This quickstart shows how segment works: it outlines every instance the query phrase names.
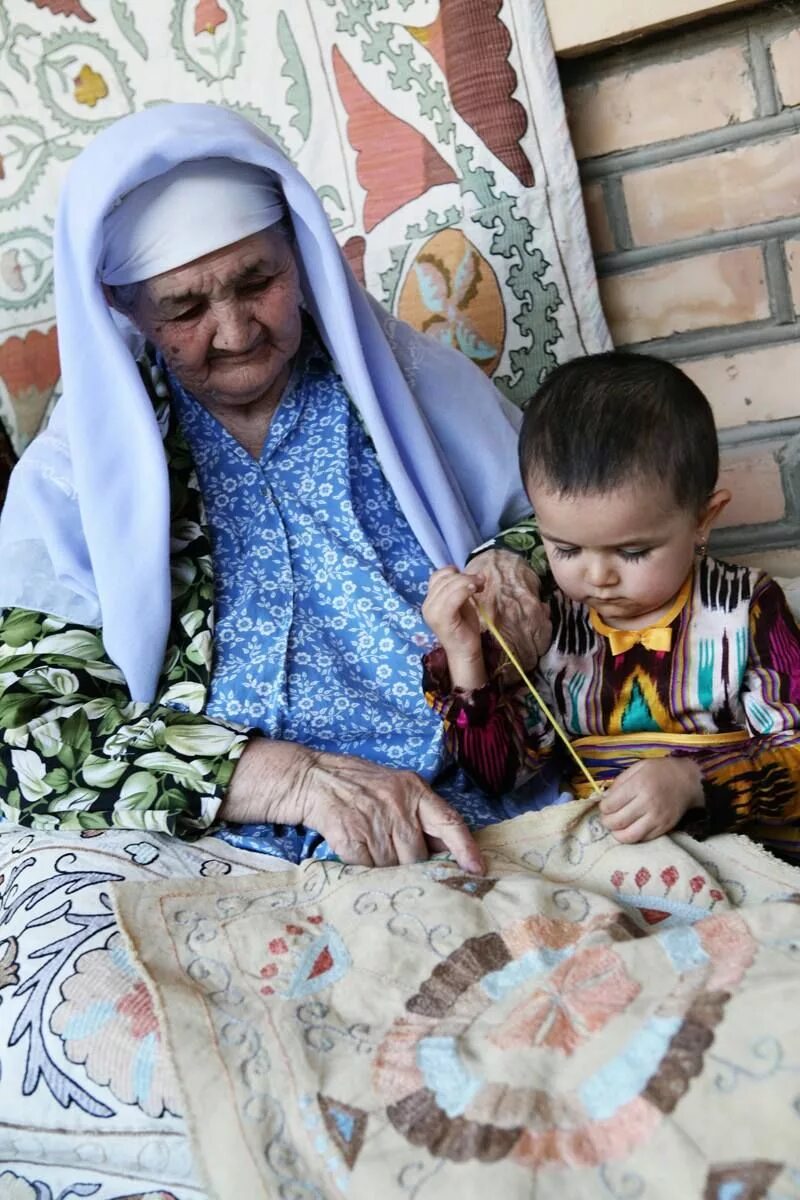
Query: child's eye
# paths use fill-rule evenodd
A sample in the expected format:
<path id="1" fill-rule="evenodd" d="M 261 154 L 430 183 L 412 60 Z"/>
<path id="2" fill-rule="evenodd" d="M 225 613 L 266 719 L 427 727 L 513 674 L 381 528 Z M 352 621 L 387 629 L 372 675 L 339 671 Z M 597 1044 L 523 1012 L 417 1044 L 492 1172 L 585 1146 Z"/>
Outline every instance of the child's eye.
<path id="1" fill-rule="evenodd" d="M 562 559 L 569 559 L 574 557 L 580 553 L 579 547 L 559 546 L 553 546 L 553 552 L 556 557 Z"/>
<path id="2" fill-rule="evenodd" d="M 651 552 L 650 548 L 632 550 L 628 549 L 621 549 L 618 551 L 621 557 L 625 560 L 631 562 L 639 561 L 645 559 Z"/>

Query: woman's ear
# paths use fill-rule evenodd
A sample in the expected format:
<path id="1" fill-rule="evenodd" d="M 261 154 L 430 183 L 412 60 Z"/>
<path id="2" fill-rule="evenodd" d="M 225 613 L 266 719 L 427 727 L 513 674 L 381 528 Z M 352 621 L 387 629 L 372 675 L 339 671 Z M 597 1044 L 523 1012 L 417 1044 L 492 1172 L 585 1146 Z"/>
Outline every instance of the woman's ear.
<path id="1" fill-rule="evenodd" d="M 702 544 L 706 543 L 711 529 L 732 498 L 730 491 L 723 488 L 715 491 L 699 514 L 697 533 L 698 542 Z"/>

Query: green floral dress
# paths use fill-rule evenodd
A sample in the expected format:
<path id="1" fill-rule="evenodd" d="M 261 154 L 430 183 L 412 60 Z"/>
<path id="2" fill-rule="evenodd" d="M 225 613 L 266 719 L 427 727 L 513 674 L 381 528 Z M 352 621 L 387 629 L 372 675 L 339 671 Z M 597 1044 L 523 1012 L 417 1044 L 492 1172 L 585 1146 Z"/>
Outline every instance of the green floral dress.
<path id="1" fill-rule="evenodd" d="M 203 715 L 212 664 L 214 590 L 210 548 L 199 486 L 187 448 L 166 401 L 157 401 L 157 415 L 167 431 L 164 442 L 171 480 L 172 618 L 166 654 L 154 704 L 132 703 L 122 674 L 107 656 L 100 631 L 25 609 L 0 611 L 0 810 L 6 819 L 38 829 L 101 829 L 114 826 L 192 836 L 211 826 L 250 732 Z"/>

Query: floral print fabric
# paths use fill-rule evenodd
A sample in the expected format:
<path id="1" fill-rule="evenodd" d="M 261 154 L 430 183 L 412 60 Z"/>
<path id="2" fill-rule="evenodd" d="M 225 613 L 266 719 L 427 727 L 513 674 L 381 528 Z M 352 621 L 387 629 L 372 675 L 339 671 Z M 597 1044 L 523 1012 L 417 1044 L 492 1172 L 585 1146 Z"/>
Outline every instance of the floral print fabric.
<path id="1" fill-rule="evenodd" d="M 430 568 L 386 484 L 372 447 L 324 353 L 310 340 L 285 401 L 277 413 L 259 463 L 250 458 L 195 401 L 176 386 L 176 405 L 161 400 L 158 410 L 171 474 L 173 618 L 158 700 L 153 706 L 132 703 L 119 670 L 107 659 L 100 633 L 23 609 L 0 613 L 0 810 L 6 819 L 38 829 L 102 829 L 110 826 L 193 835 L 212 826 L 237 760 L 252 731 L 413 769 L 432 783 L 446 763 L 441 726 L 422 697 L 420 653 L 426 639 L 418 608 Z M 450 773 L 435 786 L 475 828 L 556 799 L 556 792 L 544 785 L 532 795 L 491 802 L 462 775 Z M 326 844 L 311 830 L 258 825 L 222 827 L 220 836 L 244 848 L 259 849 L 292 860 L 329 854 Z M 196 454 L 202 489 L 191 456 Z"/>

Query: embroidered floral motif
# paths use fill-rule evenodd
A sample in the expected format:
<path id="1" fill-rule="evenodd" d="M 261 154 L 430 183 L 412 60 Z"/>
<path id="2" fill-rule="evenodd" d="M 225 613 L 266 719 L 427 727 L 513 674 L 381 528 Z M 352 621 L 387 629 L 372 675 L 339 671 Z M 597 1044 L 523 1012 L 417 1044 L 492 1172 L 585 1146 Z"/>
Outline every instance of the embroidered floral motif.
<path id="1" fill-rule="evenodd" d="M 114 1095 L 125 1103 L 136 1105 L 149 1115 L 158 1117 L 166 1110 L 177 1114 L 181 1107 L 170 1067 L 162 1046 L 157 1020 L 147 988 L 132 964 L 119 934 L 114 932 L 103 949 L 89 951 L 77 960 L 74 973 L 62 984 L 63 1002 L 54 1010 L 50 1028 L 63 1039 L 67 1056 L 74 1063 L 85 1063 L 87 1073 L 92 1081 L 108 1086 Z"/>

